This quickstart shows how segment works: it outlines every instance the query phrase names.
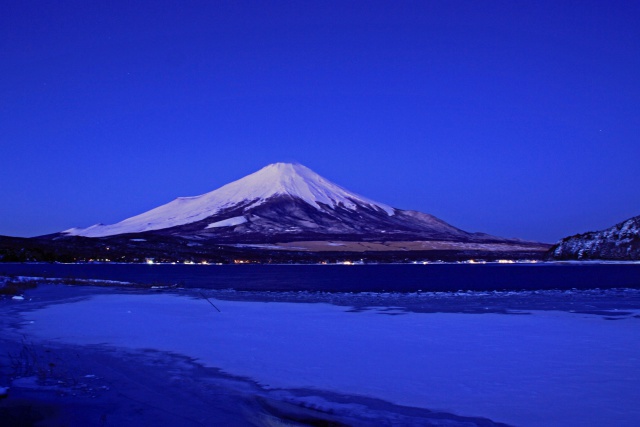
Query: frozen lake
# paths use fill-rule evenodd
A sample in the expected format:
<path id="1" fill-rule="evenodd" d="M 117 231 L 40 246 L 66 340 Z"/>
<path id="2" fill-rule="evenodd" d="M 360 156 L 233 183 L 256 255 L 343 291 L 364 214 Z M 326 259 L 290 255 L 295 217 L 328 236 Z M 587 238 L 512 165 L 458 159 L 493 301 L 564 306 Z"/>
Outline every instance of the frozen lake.
<path id="1" fill-rule="evenodd" d="M 230 300 L 231 292 L 212 293 L 227 299 L 173 294 L 121 294 L 95 295 L 72 303 L 56 304 L 22 314 L 23 334 L 53 343 L 126 348 L 132 350 L 152 349 L 184 355 L 203 365 L 218 368 L 230 375 L 251 379 L 267 390 L 307 390 L 294 401 L 330 413 L 372 410 L 335 403 L 322 397 L 324 392 L 373 398 L 397 405 L 440 411 L 467 417 L 483 417 L 495 422 L 521 426 L 573 425 L 590 426 L 635 426 L 640 424 L 640 340 L 640 306 L 628 302 L 624 311 L 615 309 L 617 299 L 624 300 L 627 291 L 637 300 L 637 292 L 621 290 L 601 293 L 609 308 L 595 311 L 510 310 L 509 296 L 520 304 L 527 295 L 503 294 L 503 312 L 474 313 L 425 311 L 418 312 L 387 304 L 400 296 L 358 295 L 350 307 L 344 294 L 338 305 L 318 302 L 267 302 L 265 294 L 239 294 L 244 300 Z M 467 294 L 456 297 L 482 301 L 494 294 Z M 581 291 L 566 294 L 580 302 Z M 383 303 L 376 306 L 362 305 L 363 301 Z M 553 292 L 543 298 L 555 298 Z"/>
<path id="2" fill-rule="evenodd" d="M 286 412 L 310 409 L 344 425 L 546 426 L 550 425 L 613 426 L 640 426 L 640 300 L 640 265 L 632 264 L 308 266 L 13 265 L 9 265 L 10 274 L 136 281 L 156 284 L 152 290 L 130 290 L 126 288 L 96 290 L 53 284 L 33 292 L 36 299 L 12 302 L 19 336 L 73 354 L 78 347 L 98 351 L 114 349 L 135 353 L 152 351 L 184 357 L 198 365 L 256 385 L 255 393 L 288 405 Z M 236 425 L 259 425 L 242 419 Z"/>

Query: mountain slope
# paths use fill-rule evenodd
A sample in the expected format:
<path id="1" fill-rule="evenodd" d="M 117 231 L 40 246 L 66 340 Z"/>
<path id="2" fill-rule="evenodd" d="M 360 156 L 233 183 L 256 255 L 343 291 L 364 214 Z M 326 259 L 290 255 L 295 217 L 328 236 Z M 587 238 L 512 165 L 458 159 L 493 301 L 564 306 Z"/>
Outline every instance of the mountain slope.
<path id="1" fill-rule="evenodd" d="M 304 166 L 297 164 L 276 163 L 269 165 L 254 173 L 211 192 L 196 197 L 180 197 L 169 203 L 112 225 L 99 224 L 83 229 L 74 228 L 63 232 L 69 235 L 76 235 L 90 237 L 101 237 L 118 234 L 143 232 L 170 228 L 193 223 L 212 217 L 216 218 L 227 217 L 223 221 L 233 219 L 228 213 L 237 211 L 239 215 L 274 199 L 284 196 L 302 201 L 320 210 L 333 209 L 342 207 L 353 210 L 358 206 L 384 212 L 388 215 L 394 215 L 393 208 L 350 192 L 337 185 L 332 183 Z M 211 220 L 211 228 L 236 225 L 245 221 L 238 218 L 229 222 L 214 224 L 219 221 Z"/>
<path id="2" fill-rule="evenodd" d="M 277 163 L 269 165 L 254 173 L 211 192 L 195 197 L 182 197 L 164 205 L 112 225 L 99 224 L 83 229 L 74 228 L 63 232 L 63 236 L 103 237 L 127 234 L 155 235 L 233 243 L 261 243 L 318 240 L 389 241 L 434 240 L 470 242 L 511 242 L 521 244 L 526 242 L 508 240 L 480 233 L 467 233 L 431 215 L 414 211 L 396 209 L 346 190 L 299 164 Z"/>
<path id="3" fill-rule="evenodd" d="M 557 259 L 568 259 L 585 260 L 596 259 L 619 260 L 640 260 L 640 216 L 636 216 L 607 229 L 595 232 L 590 232 L 576 235 L 564 238 L 550 249 L 549 253 L 552 258 Z"/>

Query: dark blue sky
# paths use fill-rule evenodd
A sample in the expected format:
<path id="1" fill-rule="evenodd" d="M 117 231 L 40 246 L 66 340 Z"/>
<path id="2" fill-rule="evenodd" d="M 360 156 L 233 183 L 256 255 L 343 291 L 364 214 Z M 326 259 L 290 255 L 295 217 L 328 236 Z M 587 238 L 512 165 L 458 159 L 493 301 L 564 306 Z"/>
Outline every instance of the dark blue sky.
<path id="1" fill-rule="evenodd" d="M 0 11 L 0 235 L 32 236 L 100 222 L 113 223 L 182 196 L 203 194 L 275 161 L 297 161 L 350 190 L 396 207 L 429 212 L 465 230 L 551 242 L 569 234 L 603 228 L 640 213 L 640 1 L 346 1 L 175 1 L 81 1 L 4 1 Z"/>

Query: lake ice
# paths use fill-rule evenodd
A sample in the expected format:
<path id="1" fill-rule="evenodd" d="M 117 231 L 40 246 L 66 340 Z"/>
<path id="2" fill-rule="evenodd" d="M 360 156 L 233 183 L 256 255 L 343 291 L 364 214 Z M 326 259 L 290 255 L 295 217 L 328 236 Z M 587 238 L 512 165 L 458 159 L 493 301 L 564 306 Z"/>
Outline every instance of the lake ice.
<path id="1" fill-rule="evenodd" d="M 464 416 L 477 416 L 518 426 L 591 425 L 638 426 L 640 421 L 640 322 L 637 311 L 610 321 L 603 315 L 540 310 L 510 314 L 418 313 L 385 306 L 354 310 L 349 307 L 322 303 L 213 300 L 220 313 L 204 299 L 168 294 L 118 294 L 114 295 L 95 295 L 77 302 L 52 305 L 22 314 L 25 333 L 47 340 L 75 344 L 102 344 L 133 349 L 154 349 L 186 355 L 207 366 L 216 367 L 232 375 L 251 378 L 266 388 L 305 388 L 379 398 L 396 404 L 444 411 Z"/>

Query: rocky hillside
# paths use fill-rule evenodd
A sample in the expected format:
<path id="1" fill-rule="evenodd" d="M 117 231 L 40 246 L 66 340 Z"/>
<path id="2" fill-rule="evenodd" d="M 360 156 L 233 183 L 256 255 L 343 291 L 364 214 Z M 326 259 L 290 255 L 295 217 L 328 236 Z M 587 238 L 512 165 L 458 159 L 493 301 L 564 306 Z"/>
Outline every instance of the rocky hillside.
<path id="1" fill-rule="evenodd" d="M 564 238 L 550 249 L 549 254 L 551 258 L 561 260 L 640 260 L 640 216 L 636 216 L 605 230 L 580 234 Z"/>

